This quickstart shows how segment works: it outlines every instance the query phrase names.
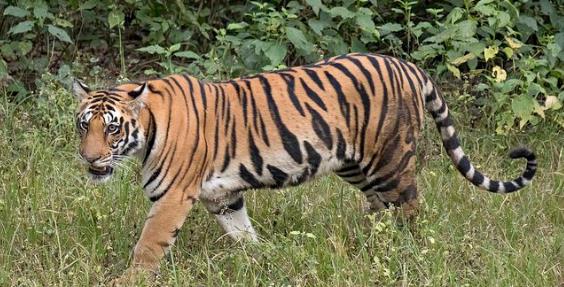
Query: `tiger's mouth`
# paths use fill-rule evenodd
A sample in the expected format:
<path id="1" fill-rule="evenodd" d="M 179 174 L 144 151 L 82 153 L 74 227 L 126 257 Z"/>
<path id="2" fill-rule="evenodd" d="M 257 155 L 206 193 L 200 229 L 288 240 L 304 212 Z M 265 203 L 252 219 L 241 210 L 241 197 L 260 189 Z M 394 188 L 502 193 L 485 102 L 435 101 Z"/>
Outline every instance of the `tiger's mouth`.
<path id="1" fill-rule="evenodd" d="M 89 166 L 88 168 L 88 172 L 92 180 L 96 182 L 104 182 L 108 180 L 111 176 L 113 173 L 114 168 L 110 166 L 99 167 Z"/>

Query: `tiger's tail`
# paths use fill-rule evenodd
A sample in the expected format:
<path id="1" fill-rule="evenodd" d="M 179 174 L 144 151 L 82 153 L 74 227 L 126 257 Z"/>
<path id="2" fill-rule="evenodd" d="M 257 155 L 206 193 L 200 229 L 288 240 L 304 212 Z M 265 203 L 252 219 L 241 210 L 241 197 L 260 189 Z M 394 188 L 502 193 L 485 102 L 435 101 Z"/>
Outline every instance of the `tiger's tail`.
<path id="1" fill-rule="evenodd" d="M 527 159 L 526 167 L 521 176 L 511 181 L 500 181 L 492 180 L 474 168 L 469 159 L 461 148 L 459 139 L 454 127 L 452 119 L 449 114 L 447 105 L 439 90 L 432 80 L 428 79 L 422 91 L 424 97 L 426 110 L 431 113 L 442 138 L 442 142 L 453 163 L 461 174 L 474 185 L 481 188 L 494 193 L 508 193 L 516 191 L 524 187 L 530 183 L 536 172 L 537 165 L 536 156 L 530 149 L 523 147 L 515 148 L 508 154 L 511 159 L 523 158 Z"/>

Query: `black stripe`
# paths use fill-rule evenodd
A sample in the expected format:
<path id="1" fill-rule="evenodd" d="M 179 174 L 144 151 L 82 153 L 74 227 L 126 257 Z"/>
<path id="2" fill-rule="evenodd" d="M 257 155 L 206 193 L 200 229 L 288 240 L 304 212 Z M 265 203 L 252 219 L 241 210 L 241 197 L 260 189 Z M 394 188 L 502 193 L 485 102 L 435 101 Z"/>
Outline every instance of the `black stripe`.
<path id="1" fill-rule="evenodd" d="M 403 155 L 400 161 L 394 169 L 390 172 L 380 177 L 376 178 L 370 182 L 367 186 L 363 187 L 362 190 L 363 192 L 367 191 L 371 189 L 375 186 L 380 185 L 385 182 L 389 181 L 390 179 L 396 175 L 401 173 L 407 166 L 408 165 L 410 160 L 415 154 L 414 150 L 410 150 Z M 375 172 L 379 169 L 375 169 L 374 172 Z"/>
<path id="2" fill-rule="evenodd" d="M 243 197 L 239 197 L 236 201 L 228 205 L 227 204 L 227 209 L 231 210 L 232 211 L 236 211 L 242 209 L 244 205 L 244 201 Z"/>
<path id="3" fill-rule="evenodd" d="M 394 190 L 399 184 L 399 179 L 396 178 L 387 182 L 383 185 L 374 189 L 378 192 L 388 192 Z"/>
<path id="4" fill-rule="evenodd" d="M 203 106 L 203 110 L 206 111 L 207 109 L 207 97 L 205 89 L 205 86 L 206 84 L 199 80 L 197 82 L 199 86 L 200 90 L 200 94 L 202 101 Z M 205 115 L 207 113 L 204 113 L 204 117 Z"/>
<path id="5" fill-rule="evenodd" d="M 459 147 L 460 145 L 459 141 L 457 137 L 456 132 L 453 136 L 446 140 L 443 140 L 443 144 L 446 150 L 448 151 L 453 150 Z"/>
<path id="6" fill-rule="evenodd" d="M 248 136 L 249 146 L 249 151 L 252 163 L 255 170 L 258 175 L 261 176 L 262 174 L 263 164 L 263 160 L 260 154 L 260 152 L 256 145 L 251 131 L 249 130 Z"/>
<path id="7" fill-rule="evenodd" d="M 305 69 L 305 68 L 303 69 L 305 72 L 309 77 L 311 79 L 320 87 L 320 89 L 324 90 L 324 86 L 322 81 L 320 79 L 318 75 L 315 71 L 310 69 Z"/>
<path id="8" fill-rule="evenodd" d="M 155 202 L 159 200 L 159 199 L 163 197 L 166 192 L 167 191 L 163 192 L 157 195 L 149 197 L 149 199 L 151 202 Z"/>
<path id="9" fill-rule="evenodd" d="M 214 144 L 213 159 L 216 159 L 218 153 L 219 143 L 219 127 L 220 121 L 216 119 L 214 135 Z"/>
<path id="10" fill-rule="evenodd" d="M 362 168 L 362 172 L 366 175 L 369 176 L 383 167 L 387 165 L 391 162 L 394 157 L 397 147 L 400 146 L 400 135 L 396 131 L 396 129 L 394 129 L 391 134 L 396 134 L 391 140 L 391 142 L 386 142 L 383 146 L 383 150 L 377 153 L 380 157 L 378 162 L 373 166 L 367 165 Z"/>
<path id="11" fill-rule="evenodd" d="M 360 96 L 363 107 L 363 114 L 364 118 L 361 126 L 360 137 L 360 148 L 361 146 L 359 160 L 360 162 L 364 157 L 364 146 L 366 138 L 366 133 L 367 125 L 369 120 L 370 112 L 370 100 L 368 96 L 364 87 L 349 70 L 343 65 L 339 63 L 331 63 L 330 65 L 336 68 L 352 81 L 353 85 Z"/>
<path id="12" fill-rule="evenodd" d="M 293 75 L 286 74 L 284 73 L 280 73 L 280 75 L 287 85 L 287 92 L 291 102 L 299 113 L 303 116 L 305 116 L 305 114 L 297 97 L 295 93 L 295 80 Z"/>
<path id="13" fill-rule="evenodd" d="M 159 166 L 152 174 L 148 181 L 145 183 L 143 187 L 144 189 L 154 181 L 160 174 L 161 170 L 161 166 Z"/>
<path id="14" fill-rule="evenodd" d="M 149 112 L 150 117 L 149 122 L 149 130 L 146 148 L 145 154 L 143 160 L 143 165 L 145 164 L 153 148 L 156 136 L 156 124 L 154 116 L 151 110 L 147 109 Z"/>
<path id="15" fill-rule="evenodd" d="M 361 61 L 360 62 L 357 58 L 351 57 L 349 58 L 348 58 L 351 62 L 359 68 L 364 75 L 369 84 L 372 96 L 373 95 L 375 94 L 375 90 L 374 83 L 371 73 L 365 68 Z"/>
<path id="16" fill-rule="evenodd" d="M 341 160 L 345 159 L 346 154 L 346 144 L 340 129 L 337 129 L 337 149 L 336 154 L 337 158 Z"/>
<path id="17" fill-rule="evenodd" d="M 481 173 L 476 170 L 474 174 L 472 179 L 471 180 L 472 183 L 478 186 L 484 182 L 484 177 Z"/>
<path id="18" fill-rule="evenodd" d="M 380 65 L 376 59 L 372 57 L 368 57 L 368 59 L 376 70 L 381 83 L 382 95 L 382 102 L 381 109 L 379 115 L 378 124 L 377 129 L 375 134 L 380 135 L 382 131 L 383 126 L 386 121 L 386 118 L 388 110 L 388 90 L 383 78 L 383 75 L 381 70 Z"/>
<path id="19" fill-rule="evenodd" d="M 503 184 L 505 188 L 505 192 L 512 192 L 518 189 L 517 188 L 517 187 L 510 182 L 504 182 Z"/>
<path id="20" fill-rule="evenodd" d="M 334 90 L 336 91 L 339 105 L 341 112 L 347 123 L 347 127 L 350 127 L 350 111 L 349 104 L 347 101 L 339 81 L 337 81 L 335 77 L 327 71 L 325 71 L 325 74 Z"/>
<path id="21" fill-rule="evenodd" d="M 296 136 L 292 133 L 282 121 L 278 108 L 272 96 L 271 91 L 271 87 L 268 79 L 261 75 L 258 76 L 264 91 L 265 96 L 266 95 L 270 113 L 278 130 L 281 140 L 283 144 L 284 148 L 294 161 L 301 164 L 303 160 L 298 140 Z"/>
<path id="22" fill-rule="evenodd" d="M 300 78 L 300 82 L 302 85 L 305 91 L 307 96 L 313 101 L 322 109 L 327 112 L 327 108 L 325 104 L 319 96 L 319 95 L 308 86 L 302 78 Z"/>
<path id="23" fill-rule="evenodd" d="M 247 93 L 245 89 L 241 87 L 242 100 L 241 107 L 242 105 L 243 117 L 243 123 L 245 127 L 248 125 L 248 105 L 249 99 L 248 101 Z"/>
<path id="24" fill-rule="evenodd" d="M 451 115 L 447 115 L 447 117 L 441 121 L 437 122 L 436 123 L 437 128 L 446 127 L 454 125 L 454 123 L 452 119 L 453 118 L 449 116 Z"/>
<path id="25" fill-rule="evenodd" d="M 231 135 L 231 139 L 230 143 L 231 149 L 231 157 L 235 158 L 237 150 L 237 143 L 236 124 L 236 120 L 234 117 L 232 123 Z"/>
<path id="26" fill-rule="evenodd" d="M 311 123 L 314 130 L 317 135 L 323 142 L 329 150 L 332 150 L 333 142 L 330 127 L 321 115 L 307 104 L 306 103 L 306 108 L 307 108 L 312 117 Z"/>
<path id="27" fill-rule="evenodd" d="M 224 159 L 222 167 L 220 171 L 223 172 L 226 170 L 231 160 L 231 158 L 229 152 L 229 145 L 226 145 L 224 155 Z"/>
<path id="28" fill-rule="evenodd" d="M 251 187 L 256 188 L 260 188 L 264 186 L 251 172 L 249 172 L 247 168 L 242 164 L 239 167 L 239 174 L 241 178 L 242 179 L 248 183 L 249 183 Z"/>
<path id="29" fill-rule="evenodd" d="M 337 171 L 338 173 L 342 173 L 351 171 L 356 170 L 358 169 L 358 165 L 357 164 L 353 164 L 353 165 L 346 166 L 342 168 Z"/>
<path id="30" fill-rule="evenodd" d="M 280 187 L 284 186 L 285 181 L 288 179 L 288 174 L 280 169 L 276 167 L 271 165 L 267 165 L 267 168 L 271 174 L 275 182 L 275 187 Z"/>
<path id="31" fill-rule="evenodd" d="M 465 154 L 460 160 L 457 165 L 457 169 L 465 176 L 466 176 L 466 174 L 471 168 L 471 164 L 467 156 Z"/>
<path id="32" fill-rule="evenodd" d="M 261 125 L 260 124 L 261 130 L 262 138 L 264 142 L 268 147 L 270 146 L 269 137 L 267 132 L 266 127 L 263 121 L 262 116 L 259 117 L 259 118 Z"/>
<path id="33" fill-rule="evenodd" d="M 529 180 L 531 180 L 534 176 L 536 172 L 536 170 L 532 168 L 529 167 L 528 166 L 522 176 L 526 179 Z"/>
<path id="34" fill-rule="evenodd" d="M 316 174 L 319 167 L 322 159 L 320 155 L 313 147 L 309 142 L 305 141 L 304 142 L 304 146 L 306 150 L 307 156 L 307 160 L 310 167 L 310 175 L 313 176 Z"/>
<path id="35" fill-rule="evenodd" d="M 493 192 L 495 192 L 499 191 L 499 187 L 500 183 L 499 181 L 490 181 L 490 186 L 489 190 Z"/>

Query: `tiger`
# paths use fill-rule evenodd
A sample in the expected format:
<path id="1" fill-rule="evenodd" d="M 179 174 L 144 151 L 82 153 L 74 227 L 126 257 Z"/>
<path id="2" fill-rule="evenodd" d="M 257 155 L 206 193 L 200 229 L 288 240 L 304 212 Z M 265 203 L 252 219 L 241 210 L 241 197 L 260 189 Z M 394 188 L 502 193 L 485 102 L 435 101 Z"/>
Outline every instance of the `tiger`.
<path id="1" fill-rule="evenodd" d="M 79 101 L 76 117 L 76 128 L 80 138 L 79 153 L 93 182 L 106 182 L 114 172 L 114 167 L 125 158 L 135 155 L 141 163 L 141 183 L 145 195 L 153 202 L 138 241 L 134 248 L 130 270 L 157 270 L 161 259 L 172 246 L 191 208 L 200 201 L 233 240 L 259 241 L 259 237 L 252 225 L 246 210 L 243 191 L 250 189 L 279 188 L 298 185 L 321 175 L 333 173 L 362 192 L 371 212 L 390 208 L 401 211 L 405 217 L 414 216 L 418 208 L 418 191 L 416 181 L 416 144 L 424 123 L 424 111 L 431 114 L 450 160 L 463 177 L 479 188 L 498 194 L 511 193 L 530 184 L 538 166 L 534 152 L 525 147 L 514 148 L 508 155 L 514 159 L 523 158 L 527 160 L 526 167 L 520 176 L 510 181 L 492 180 L 476 169 L 462 149 L 451 115 L 441 91 L 429 75 L 413 63 L 389 56 L 369 53 L 352 53 L 328 58 L 313 64 L 288 68 L 220 82 L 207 82 L 186 74 L 177 74 L 141 82 L 132 82 L 101 90 L 92 90 L 80 80 L 73 80 L 72 91 Z"/>

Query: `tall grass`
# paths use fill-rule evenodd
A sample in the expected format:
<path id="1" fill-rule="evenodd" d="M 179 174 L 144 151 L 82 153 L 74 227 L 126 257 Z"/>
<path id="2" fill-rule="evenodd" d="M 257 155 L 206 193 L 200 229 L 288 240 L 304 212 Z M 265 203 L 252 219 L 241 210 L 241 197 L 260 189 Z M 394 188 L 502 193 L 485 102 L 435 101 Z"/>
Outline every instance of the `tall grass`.
<path id="1" fill-rule="evenodd" d="M 463 145 L 475 164 L 491 177 L 507 179 L 520 174 L 525 162 L 510 162 L 505 156 L 506 148 L 525 142 L 536 150 L 539 160 L 538 175 L 530 187 L 509 196 L 494 195 L 475 189 L 457 173 L 440 147 L 439 137 L 433 128 L 425 129 L 419 149 L 418 186 L 422 195 L 420 214 L 412 225 L 398 225 L 389 211 L 372 216 L 363 212 L 363 194 L 334 177 L 321 178 L 299 187 L 277 190 L 250 191 L 246 195 L 249 212 L 261 239 L 261 244 L 237 244 L 224 237 L 211 216 L 199 205 L 191 212 L 175 246 L 161 267 L 157 284 L 173 286 L 283 286 L 556 286 L 563 283 L 562 267 L 564 232 L 564 136 L 562 131 L 549 127 L 514 136 L 499 136 L 488 130 L 469 130 L 459 124 Z M 5 94 L 0 96 L 0 286 L 84 286 L 106 283 L 126 268 L 149 206 L 138 184 L 138 165 L 133 163 L 122 169 L 108 185 L 96 186 L 89 184 L 76 156 L 77 142 L 74 132 L 72 96 L 54 86 L 46 86 L 38 97 L 21 103 L 12 102 Z"/>

